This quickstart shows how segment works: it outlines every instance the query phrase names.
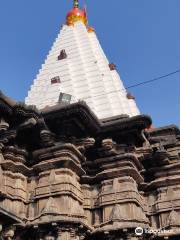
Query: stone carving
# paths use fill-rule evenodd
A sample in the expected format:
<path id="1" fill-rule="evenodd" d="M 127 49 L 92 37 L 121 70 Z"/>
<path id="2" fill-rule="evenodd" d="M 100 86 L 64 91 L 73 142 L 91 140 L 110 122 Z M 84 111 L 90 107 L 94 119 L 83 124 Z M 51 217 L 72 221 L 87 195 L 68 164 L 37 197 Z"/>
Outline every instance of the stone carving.
<path id="1" fill-rule="evenodd" d="M 9 126 L 9 124 L 2 118 L 0 118 L 0 132 L 8 130 Z"/>
<path id="2" fill-rule="evenodd" d="M 84 147 L 88 149 L 89 148 L 93 146 L 94 146 L 95 142 L 95 139 L 93 138 L 86 138 L 83 143 Z"/>
<path id="3" fill-rule="evenodd" d="M 47 202 L 42 212 L 42 214 L 55 214 L 59 213 L 57 204 L 53 198 L 51 196 L 47 201 Z"/>
<path id="4" fill-rule="evenodd" d="M 41 141 L 43 146 L 46 147 L 53 146 L 54 145 L 53 134 L 48 130 L 42 130 L 40 133 Z"/>
<path id="5" fill-rule="evenodd" d="M 8 240 L 12 240 L 15 234 L 15 227 L 11 226 L 7 228 L 6 228 L 3 233 L 3 238 Z"/>
<path id="6" fill-rule="evenodd" d="M 121 208 L 119 204 L 115 204 L 115 205 L 112 210 L 110 217 L 110 220 L 113 221 L 118 221 L 123 220 L 122 213 L 121 212 Z"/>
<path id="7" fill-rule="evenodd" d="M 102 141 L 102 147 L 106 150 L 108 151 L 113 149 L 113 143 L 112 139 L 106 139 Z"/>
<path id="8" fill-rule="evenodd" d="M 166 226 L 179 226 L 180 228 L 180 214 L 179 214 L 174 210 L 172 210 L 168 217 L 166 222 Z"/>
<path id="9" fill-rule="evenodd" d="M 56 182 L 56 174 L 54 169 L 52 169 L 49 176 L 49 183 L 52 184 Z"/>
<path id="10" fill-rule="evenodd" d="M 176 229 L 175 234 L 179 240 L 180 216 L 179 206 L 180 196 L 180 179 L 179 175 L 180 169 L 179 161 L 180 151 L 180 130 L 174 126 L 148 130 L 152 119 L 143 115 L 130 118 L 126 116 L 120 116 L 115 119 L 98 120 L 84 102 L 79 102 L 71 105 L 48 107 L 40 113 L 35 109 L 12 101 L 0 94 L 0 120 L 0 227 L 2 224 L 2 239 L 13 240 L 17 239 L 21 240 L 42 239 L 51 240 L 55 239 L 62 240 L 83 240 L 100 239 L 104 240 L 117 239 L 136 239 L 134 232 L 136 227 L 148 228 L 152 226 L 156 229 L 165 227 L 169 229 Z M 151 236 L 145 234 L 144 239 L 150 240 Z"/>

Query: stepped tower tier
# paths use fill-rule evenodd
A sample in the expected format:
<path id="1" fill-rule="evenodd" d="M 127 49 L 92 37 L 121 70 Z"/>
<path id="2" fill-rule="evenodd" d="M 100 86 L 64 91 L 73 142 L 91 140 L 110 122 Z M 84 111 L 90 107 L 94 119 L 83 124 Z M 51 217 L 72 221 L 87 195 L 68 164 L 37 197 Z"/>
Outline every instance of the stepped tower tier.
<path id="1" fill-rule="evenodd" d="M 138 115 L 139 111 L 133 97 L 128 95 L 126 91 L 114 64 L 110 64 L 104 53 L 98 40 L 94 29 L 88 26 L 88 21 L 86 11 L 85 9 L 80 9 L 78 1 L 74 0 L 74 4 L 73 9 L 68 12 L 66 19 L 66 24 L 63 25 L 44 63 L 32 85 L 25 102 L 29 105 L 36 105 L 37 109 L 42 109 L 48 106 L 52 106 L 61 103 L 72 103 L 81 100 L 85 101 L 95 114 L 101 119 L 124 114 L 131 116 Z"/>

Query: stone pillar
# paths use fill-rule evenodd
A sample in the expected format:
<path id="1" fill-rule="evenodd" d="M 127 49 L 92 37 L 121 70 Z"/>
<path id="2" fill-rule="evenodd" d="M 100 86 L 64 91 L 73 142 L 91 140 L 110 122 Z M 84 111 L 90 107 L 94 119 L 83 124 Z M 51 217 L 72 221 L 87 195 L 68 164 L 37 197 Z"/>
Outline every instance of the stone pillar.
<path id="1" fill-rule="evenodd" d="M 71 240 L 70 236 L 70 232 L 67 231 L 63 229 L 58 229 L 58 235 L 57 240 Z"/>
<path id="2" fill-rule="evenodd" d="M 58 229 L 57 236 L 57 240 L 61 240 L 61 229 Z"/>
<path id="3" fill-rule="evenodd" d="M 70 240 L 70 236 L 68 231 L 67 233 L 65 230 L 65 232 L 61 232 L 61 236 L 60 240 Z M 58 240 L 59 240 L 59 239 L 58 238 Z"/>
<path id="4" fill-rule="evenodd" d="M 84 236 L 82 236 L 78 237 L 76 233 L 76 230 L 74 229 L 70 229 L 69 231 L 66 229 L 67 230 L 59 229 L 57 234 L 58 234 L 57 240 L 83 240 L 84 238 Z"/>
<path id="5" fill-rule="evenodd" d="M 77 238 L 76 237 L 76 233 L 75 229 L 70 229 L 70 240 L 76 240 Z"/>

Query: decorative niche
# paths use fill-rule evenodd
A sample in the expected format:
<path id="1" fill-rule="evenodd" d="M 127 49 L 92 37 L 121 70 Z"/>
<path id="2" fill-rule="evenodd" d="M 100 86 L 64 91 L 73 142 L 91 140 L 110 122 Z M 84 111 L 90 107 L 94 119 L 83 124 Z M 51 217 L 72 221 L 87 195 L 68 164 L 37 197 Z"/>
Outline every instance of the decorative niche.
<path id="1" fill-rule="evenodd" d="M 64 48 L 62 51 L 61 49 L 59 56 L 58 55 L 58 60 L 62 60 L 67 58 L 67 54 Z"/>
<path id="2" fill-rule="evenodd" d="M 54 77 L 51 79 L 51 85 L 59 83 L 61 83 L 60 77 L 58 76 Z"/>

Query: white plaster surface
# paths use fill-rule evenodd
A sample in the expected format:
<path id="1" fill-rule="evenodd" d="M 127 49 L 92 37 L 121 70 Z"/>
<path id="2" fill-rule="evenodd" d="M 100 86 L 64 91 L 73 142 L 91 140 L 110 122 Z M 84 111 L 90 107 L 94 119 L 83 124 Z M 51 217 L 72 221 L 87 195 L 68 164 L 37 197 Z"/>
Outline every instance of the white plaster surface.
<path id="1" fill-rule="evenodd" d="M 111 71 L 108 65 L 109 63 L 94 32 L 90 33 L 87 30 L 85 25 L 81 22 L 77 22 L 74 26 L 70 26 L 64 25 L 62 28 L 37 76 L 33 83 L 26 99 L 25 100 L 26 104 L 31 105 L 36 105 L 39 109 L 57 104 L 59 98 L 60 92 L 71 94 L 73 97 L 71 103 L 80 100 L 84 100 L 100 119 L 115 116 L 122 114 L 127 114 L 130 116 L 138 115 L 139 111 L 134 100 L 132 99 L 127 99 L 127 94 L 119 75 L 116 70 Z M 67 54 L 67 58 L 58 61 L 58 56 L 64 48 Z M 60 76 L 61 83 L 51 84 L 51 79 L 56 76 Z"/>

